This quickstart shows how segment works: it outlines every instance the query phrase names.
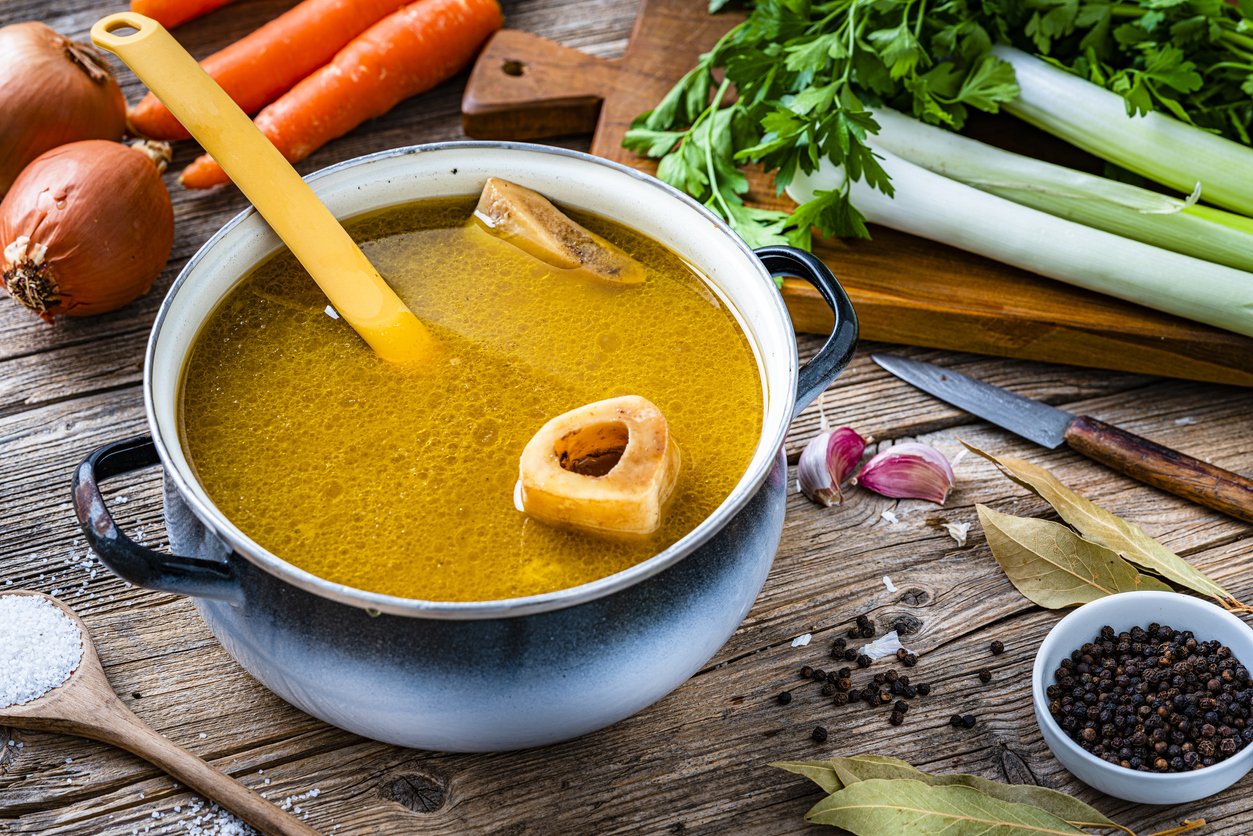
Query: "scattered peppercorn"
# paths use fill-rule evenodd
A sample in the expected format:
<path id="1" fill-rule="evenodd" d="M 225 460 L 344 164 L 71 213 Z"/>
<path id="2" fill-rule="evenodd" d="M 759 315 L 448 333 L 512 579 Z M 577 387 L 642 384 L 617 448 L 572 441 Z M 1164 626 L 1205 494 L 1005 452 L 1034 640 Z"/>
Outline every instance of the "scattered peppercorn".
<path id="1" fill-rule="evenodd" d="M 849 628 L 846 634 L 848 638 L 853 639 L 861 637 L 861 629 L 857 627 L 853 627 Z"/>
<path id="2" fill-rule="evenodd" d="M 965 729 L 973 728 L 976 723 L 976 718 L 972 715 L 968 714 L 961 717 L 961 724 Z"/>
<path id="3" fill-rule="evenodd" d="M 890 724 L 894 726 L 898 726 L 902 724 L 904 719 L 904 714 L 899 711 L 893 711 L 889 717 Z"/>
<path id="4" fill-rule="evenodd" d="M 814 673 L 814 669 L 810 666 L 803 666 L 800 670 L 800 674 L 802 678 L 807 679 L 811 679 Z"/>
<path id="5" fill-rule="evenodd" d="M 855 660 L 859 654 L 858 650 L 853 648 L 849 648 L 844 651 L 843 656 L 844 660 L 851 662 Z"/>
<path id="6" fill-rule="evenodd" d="M 826 672 L 821 669 L 817 669 L 812 672 L 812 678 L 817 682 L 823 682 L 826 680 L 827 676 Z"/>
<path id="7" fill-rule="evenodd" d="M 816 726 L 811 733 L 811 738 L 818 743 L 825 743 L 828 738 L 828 732 L 826 728 L 822 726 Z"/>
<path id="8" fill-rule="evenodd" d="M 955 714 L 950 717 L 949 725 L 955 728 L 960 728 L 963 724 L 963 719 L 961 715 Z"/>
<path id="9" fill-rule="evenodd" d="M 848 704 L 849 700 L 849 696 L 847 692 L 843 691 L 837 691 L 833 697 L 834 704 L 838 706 L 844 706 Z"/>
<path id="10" fill-rule="evenodd" d="M 836 687 L 832 682 L 828 682 L 824 684 L 821 690 L 821 694 L 824 696 L 831 696 L 836 692 Z"/>
<path id="11" fill-rule="evenodd" d="M 868 615 L 863 614 L 856 617 L 856 624 L 858 628 L 863 628 L 870 625 L 870 620 Z"/>
<path id="12" fill-rule="evenodd" d="M 788 705 L 793 699 L 792 695 L 790 691 L 783 691 L 778 694 L 776 698 L 779 705 Z"/>
<path id="13" fill-rule="evenodd" d="M 997 655 L 1002 654 L 1005 648 L 1003 643 L 999 640 L 995 640 L 990 643 L 989 648 L 993 655 Z"/>
<path id="14" fill-rule="evenodd" d="M 851 674 L 851 670 L 847 667 L 843 667 L 838 670 L 837 675 L 836 673 L 837 678 L 848 678 Z"/>
<path id="15" fill-rule="evenodd" d="M 894 670 L 889 670 L 884 673 L 885 681 L 890 684 L 895 683 L 902 677 Z M 907 676 L 903 684 L 907 685 L 908 681 Z"/>
<path id="16" fill-rule="evenodd" d="M 859 668 L 865 668 L 871 665 L 872 661 L 866 654 L 859 654 L 856 658 L 856 663 Z"/>
<path id="17" fill-rule="evenodd" d="M 902 695 L 908 699 L 913 699 L 918 696 L 919 690 L 917 686 L 904 686 Z"/>
<path id="18" fill-rule="evenodd" d="M 860 638 L 872 638 L 875 634 L 875 628 L 869 624 L 860 628 Z"/>
<path id="19" fill-rule="evenodd" d="M 914 667 L 917 663 L 917 656 L 912 653 L 907 653 L 901 661 L 905 667 Z"/>
<path id="20" fill-rule="evenodd" d="M 992 674 L 989 668 L 982 668 L 977 673 L 979 680 L 983 683 L 989 683 L 992 679 Z"/>
<path id="21" fill-rule="evenodd" d="M 1063 659 L 1054 673 L 1055 684 L 1046 688 L 1050 713 L 1069 737 L 1095 756 L 1128 769 L 1151 772 L 1183 772 L 1211 766 L 1235 754 L 1253 740 L 1253 678 L 1228 647 L 1216 641 L 1198 641 L 1193 633 L 1154 623 L 1119 633 L 1105 625 L 1096 637 Z"/>
<path id="22" fill-rule="evenodd" d="M 906 648 L 902 647 L 897 649 L 896 654 L 898 660 L 903 660 L 909 655 L 909 651 Z"/>
<path id="23" fill-rule="evenodd" d="M 931 687 L 929 683 L 919 683 L 916 687 L 918 695 L 922 696 L 926 696 L 930 695 Z"/>
<path id="24" fill-rule="evenodd" d="M 903 714 L 908 711 L 909 707 L 908 703 L 902 700 L 897 700 L 894 705 L 894 710 Z"/>

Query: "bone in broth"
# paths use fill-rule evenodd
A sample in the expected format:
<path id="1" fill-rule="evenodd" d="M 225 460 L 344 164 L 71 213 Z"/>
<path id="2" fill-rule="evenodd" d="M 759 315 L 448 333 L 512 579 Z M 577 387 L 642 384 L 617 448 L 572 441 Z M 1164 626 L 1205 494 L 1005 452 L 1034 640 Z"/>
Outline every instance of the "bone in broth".
<path id="1" fill-rule="evenodd" d="M 687 264 L 657 242 L 610 221 L 579 213 L 576 219 L 644 264 L 646 281 L 630 286 L 605 284 L 571 270 L 555 269 L 471 223 L 474 198 L 430 200 L 360 218 L 347 225 L 378 270 L 438 339 L 440 351 L 422 371 L 405 371 L 378 359 L 347 325 L 328 316 L 325 297 L 286 250 L 259 266 L 226 296 L 198 335 L 184 374 L 181 405 L 185 448 L 209 497 L 244 533 L 270 552 L 314 575 L 356 588 L 410 598 L 449 601 L 493 600 L 541 593 L 589 582 L 636 564 L 682 537 L 721 504 L 746 469 L 761 432 L 763 394 L 755 358 L 733 317 Z M 520 454 L 533 434 L 551 418 L 583 404 L 625 394 L 644 396 L 662 410 L 681 453 L 682 466 L 659 530 L 649 538 L 626 541 L 548 526 L 516 510 L 514 497 Z"/>

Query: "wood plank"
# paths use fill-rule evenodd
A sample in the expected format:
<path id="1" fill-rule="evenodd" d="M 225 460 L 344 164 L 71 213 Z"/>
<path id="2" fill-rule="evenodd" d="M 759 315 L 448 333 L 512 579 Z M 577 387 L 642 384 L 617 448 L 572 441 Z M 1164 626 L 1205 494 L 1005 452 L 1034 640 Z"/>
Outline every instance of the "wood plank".
<path id="1" fill-rule="evenodd" d="M 814 249 L 840 277 L 857 309 L 864 336 L 868 339 L 1253 386 L 1253 340 L 1056 282 L 951 247 L 875 226 L 872 241 L 817 242 Z M 504 30 L 489 42 L 470 77 L 462 107 L 467 133 L 486 138 L 539 138 L 595 129 L 590 152 L 652 172 L 656 165 L 621 147 L 622 139 L 635 117 L 653 107 L 671 87 L 743 15 L 706 13 L 705 4 L 681 0 L 645 0 L 623 58 L 604 61 L 522 31 Z M 784 286 L 784 295 L 800 329 L 818 332 L 829 330 L 830 317 L 814 290 L 802 282 Z M 984 131 L 995 141 L 1025 144 L 1048 156 L 1058 146 L 1033 129 L 1015 124 L 1012 133 L 996 127 Z M 755 203 L 775 208 L 795 205 L 777 196 L 768 179 L 754 176 L 751 195 Z"/>
<path id="2" fill-rule="evenodd" d="M 1082 786 L 1050 757 L 1035 727 L 1023 683 L 1038 641 L 1061 614 L 1032 607 L 1000 575 L 975 525 L 964 548 L 935 527 L 937 518 L 973 523 L 975 501 L 1017 513 L 1041 514 L 1045 507 L 970 455 L 957 462 L 958 488 L 946 509 L 854 491 L 842 509 L 820 509 L 792 493 L 781 548 L 762 595 L 737 633 L 698 675 L 656 706 L 601 732 L 561 745 L 516 753 L 460 755 L 413 751 L 367 741 L 314 720 L 263 689 L 224 652 L 186 599 L 130 587 L 90 560 L 70 507 L 69 473 L 96 445 L 146 431 L 138 373 L 151 317 L 180 264 L 243 203 L 231 189 L 195 195 L 174 187 L 178 231 L 174 258 L 151 295 L 112 315 L 48 326 L 0 302 L 0 587 L 57 591 L 89 624 L 111 682 L 129 706 L 157 729 L 280 804 L 317 788 L 319 795 L 290 803 L 325 833 L 800 833 L 803 813 L 821 797 L 805 780 L 768 768 L 768 761 L 873 751 L 897 755 L 928 769 L 974 772 L 996 780 L 1033 779 L 1079 795 L 1121 821 L 1147 831 L 1203 813 L 1217 834 L 1245 834 L 1253 806 L 1251 778 L 1207 802 L 1164 809 L 1121 803 Z M 1047 465 L 1075 488 L 1137 522 L 1245 598 L 1253 598 L 1253 579 L 1243 567 L 1253 537 L 1248 528 L 1106 471 L 1066 451 L 1043 451 L 933 400 L 884 373 L 860 355 L 824 399 L 828 418 L 886 441 L 915 436 L 955 455 L 958 437 Z M 191 824 L 193 796 L 152 767 L 125 753 L 85 740 L 0 728 L 0 832 L 34 834 L 179 833 Z M 1245 390 L 936 351 L 890 349 L 951 367 L 1068 409 L 1079 409 L 1238 471 L 1253 471 L 1247 440 L 1253 394 Z M 828 642 L 864 611 L 882 627 L 905 615 L 919 621 L 910 643 L 923 653 L 915 673 L 936 686 L 897 730 L 870 708 L 835 708 L 796 683 L 799 664 L 826 661 Z M 631 3 L 536 0 L 507 4 L 510 21 L 609 57 L 622 47 L 633 17 Z M 304 164 L 305 170 L 390 145 L 455 137 L 459 84 L 454 82 L 335 143 Z M 165 547 L 156 469 L 109 485 L 119 522 L 157 548 Z M 272 0 L 240 0 L 229 9 L 179 30 L 201 55 L 289 4 Z M 959 733 L 946 726 L 993 636 L 1006 641 L 975 730 Z M 70 33 L 82 33 L 102 10 L 78 0 L 51 7 L 35 0 L 15 0 L 0 7 L 0 24 L 43 15 Z M 795 423 L 787 446 L 792 459 L 820 425 L 815 405 Z M 817 722 L 833 730 L 825 747 L 807 737 Z M 786 687 L 798 696 L 786 709 L 773 700 Z M 808 648 L 790 647 L 803 631 L 815 634 Z M 812 356 L 820 340 L 801 339 L 802 356 Z M 883 574 L 893 577 L 899 592 L 887 593 Z M 196 152 L 187 144 L 177 151 L 183 162 Z M 140 88 L 123 75 L 132 101 Z"/>

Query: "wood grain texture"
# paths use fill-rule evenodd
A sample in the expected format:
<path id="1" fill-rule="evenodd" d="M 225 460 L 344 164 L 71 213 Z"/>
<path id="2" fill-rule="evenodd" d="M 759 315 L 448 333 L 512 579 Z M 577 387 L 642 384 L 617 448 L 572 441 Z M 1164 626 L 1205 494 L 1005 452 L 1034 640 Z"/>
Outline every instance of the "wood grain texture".
<path id="1" fill-rule="evenodd" d="M 1077 452 L 1139 480 L 1244 521 L 1253 523 L 1253 481 L 1138 436 L 1099 420 L 1079 415 L 1065 431 L 1066 443 Z"/>
<path id="2" fill-rule="evenodd" d="M 1136 522 L 1245 600 L 1253 599 L 1253 578 L 1246 568 L 1253 537 L 1248 526 L 1124 478 L 1069 451 L 1038 449 L 921 393 L 859 356 L 825 396 L 794 423 L 786 446 L 791 462 L 818 429 L 820 409 L 834 425 L 849 425 L 885 444 L 908 437 L 934 444 L 956 460 L 957 490 L 944 508 L 851 490 L 844 508 L 821 509 L 792 493 L 783 539 L 767 584 L 744 624 L 703 671 L 657 705 L 608 729 L 562 745 L 506 754 L 454 755 L 389 747 L 328 727 L 279 700 L 230 660 L 188 600 L 127 586 L 91 557 L 74 522 L 68 483 L 75 465 L 96 446 L 145 431 L 140 373 L 147 334 L 161 296 L 188 257 L 244 204 L 233 190 L 188 194 L 170 180 L 178 225 L 174 256 L 151 294 L 111 315 L 48 326 L 0 298 L 0 588 L 54 591 L 84 617 L 111 683 L 126 705 L 154 729 L 271 800 L 325 834 L 487 833 L 778 834 L 813 832 L 801 817 L 821 796 L 812 783 L 767 767 L 770 761 L 875 752 L 903 758 L 927 770 L 972 772 L 995 780 L 1026 780 L 1074 793 L 1126 825 L 1147 833 L 1202 814 L 1212 823 L 1205 833 L 1244 836 L 1253 813 L 1253 777 L 1202 803 L 1163 808 L 1126 804 L 1085 787 L 1055 762 L 1036 729 L 1026 686 L 1035 649 L 1061 613 L 1040 610 L 1018 595 L 997 567 L 976 526 L 974 502 L 1015 514 L 1047 514 L 1047 506 L 1000 476 L 989 462 L 960 454 L 959 438 L 1049 467 L 1069 486 Z M 0 727 L 0 833 L 116 836 L 183 833 L 192 820 L 191 792 L 136 756 L 80 738 Z M 947 352 L 892 348 L 1130 430 L 1248 476 L 1253 470 L 1249 436 L 1253 394 L 1242 389 Z M 905 616 L 918 622 L 907 642 L 922 654 L 911 674 L 933 684 L 932 697 L 915 702 L 903 727 L 890 727 L 885 711 L 835 707 L 796 676 L 802 664 L 827 664 L 827 648 L 863 612 L 881 629 Z M 636 5 L 605 0 L 520 0 L 505 3 L 510 24 L 605 58 L 621 54 Z M 457 115 L 463 79 L 440 87 L 326 147 L 299 166 L 304 172 L 385 147 L 461 137 Z M 153 470 L 109 483 L 110 505 L 124 529 L 148 546 L 163 548 L 159 474 Z M 290 5 L 290 0 L 242 0 L 177 30 L 198 56 L 209 53 Z M 37 17 L 80 37 L 99 15 L 124 8 L 124 2 L 12 0 L 0 6 L 0 24 Z M 975 669 L 988 665 L 995 674 L 977 704 L 969 696 Z M 939 528 L 940 520 L 975 524 L 964 547 Z M 959 709 L 979 715 L 975 729 L 955 732 L 946 720 Z M 823 747 L 808 737 L 819 722 L 832 731 Z M 186 143 L 176 148 L 176 169 L 198 153 Z M 133 102 L 143 89 L 123 71 L 123 89 Z M 801 356 L 811 356 L 821 340 L 801 338 Z M 993 637 L 1008 647 L 998 658 L 986 653 Z M 796 694 L 787 708 L 773 701 L 783 688 Z M 806 631 L 814 636 L 809 647 L 790 647 Z"/>
<path id="3" fill-rule="evenodd" d="M 872 241 L 819 241 L 814 248 L 842 280 L 858 311 L 864 338 L 871 339 L 1253 386 L 1253 340 L 1057 282 L 931 241 L 876 226 Z M 625 53 L 620 59 L 601 60 L 524 32 L 503 30 L 489 42 L 470 77 L 462 105 L 464 126 L 469 135 L 487 138 L 541 138 L 594 130 L 591 152 L 651 171 L 655 165 L 620 146 L 633 118 L 650 108 L 742 15 L 707 15 L 704 3 L 687 0 L 645 0 Z M 976 121 L 974 133 L 999 144 L 1026 147 L 1069 164 L 1091 163 L 1029 127 L 1014 124 L 1015 131 Z M 815 291 L 804 282 L 788 282 L 783 293 L 798 329 L 819 334 L 830 329 L 830 314 Z M 752 178 L 752 194 L 759 205 L 791 207 L 763 177 Z"/>

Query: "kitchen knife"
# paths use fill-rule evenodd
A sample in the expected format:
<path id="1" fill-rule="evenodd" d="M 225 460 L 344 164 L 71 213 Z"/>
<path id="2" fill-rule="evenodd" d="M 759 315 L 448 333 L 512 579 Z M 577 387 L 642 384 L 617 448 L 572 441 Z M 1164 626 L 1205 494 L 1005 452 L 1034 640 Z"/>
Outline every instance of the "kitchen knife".
<path id="1" fill-rule="evenodd" d="M 1145 483 L 1222 512 L 1246 522 L 1253 522 L 1253 480 L 1194 458 L 1085 415 L 1077 415 L 931 364 L 888 354 L 872 354 L 871 359 L 893 375 L 934 396 L 1052 450 L 1064 444 L 1079 453 Z"/>

